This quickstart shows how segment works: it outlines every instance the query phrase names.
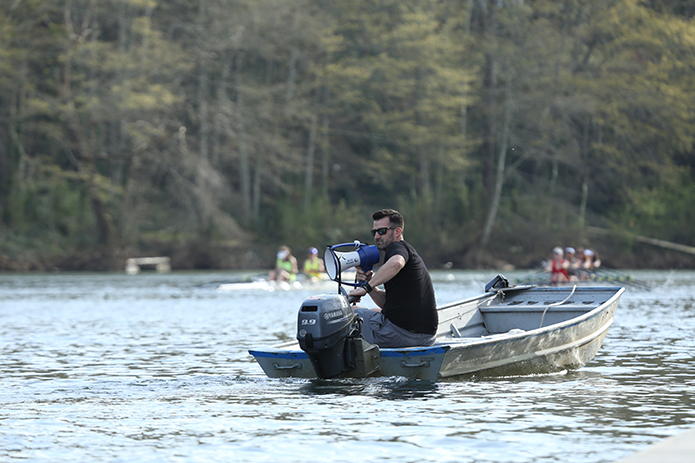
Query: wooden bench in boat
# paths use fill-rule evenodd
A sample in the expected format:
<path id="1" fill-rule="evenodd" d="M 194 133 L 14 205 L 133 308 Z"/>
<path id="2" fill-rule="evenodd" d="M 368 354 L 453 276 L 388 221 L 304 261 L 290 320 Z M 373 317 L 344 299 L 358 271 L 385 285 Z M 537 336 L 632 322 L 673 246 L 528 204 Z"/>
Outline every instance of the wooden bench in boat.
<path id="1" fill-rule="evenodd" d="M 450 323 L 448 336 L 456 338 L 477 338 L 500 334 L 516 330 L 527 331 L 539 328 L 541 324 L 545 326 L 562 322 L 582 315 L 600 306 L 604 301 L 587 300 L 583 301 L 567 301 L 559 305 L 554 305 L 563 301 L 549 300 L 547 301 L 530 301 L 533 303 L 515 301 L 483 305 L 464 314 L 459 314 L 456 318 L 457 323 Z"/>

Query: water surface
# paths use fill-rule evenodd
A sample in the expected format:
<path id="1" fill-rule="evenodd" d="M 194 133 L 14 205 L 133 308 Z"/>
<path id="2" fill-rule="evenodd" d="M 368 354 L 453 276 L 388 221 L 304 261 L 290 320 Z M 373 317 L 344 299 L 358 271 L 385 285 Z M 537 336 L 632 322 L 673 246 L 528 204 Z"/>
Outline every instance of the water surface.
<path id="1" fill-rule="evenodd" d="M 0 461 L 176 461 L 303 462 L 307 461 L 462 462 L 613 462 L 694 425 L 695 347 L 695 272 L 630 272 L 632 276 L 653 285 L 651 292 L 628 287 L 602 349 L 591 363 L 580 370 L 549 375 L 425 382 L 394 378 L 332 381 L 266 378 L 247 350 L 294 338 L 298 306 L 317 289 L 216 291 L 219 284 L 241 278 L 239 272 L 215 272 L 125 275 L 115 274 L 84 274 L 0 275 Z M 435 271 L 433 277 L 439 304 L 478 295 L 495 272 Z"/>

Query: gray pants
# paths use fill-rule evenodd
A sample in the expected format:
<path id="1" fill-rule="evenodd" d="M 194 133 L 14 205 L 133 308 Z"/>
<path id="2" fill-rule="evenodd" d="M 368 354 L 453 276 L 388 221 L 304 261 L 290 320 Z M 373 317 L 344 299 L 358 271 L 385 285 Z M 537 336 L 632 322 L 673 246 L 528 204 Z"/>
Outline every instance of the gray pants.
<path id="1" fill-rule="evenodd" d="M 428 334 L 411 332 L 396 325 L 387 319 L 382 313 L 373 311 L 366 308 L 355 308 L 353 312 L 363 318 L 362 330 L 362 335 L 367 342 L 371 344 L 376 344 L 380 347 L 387 348 L 426 346 L 431 346 L 434 342 L 436 336 Z"/>

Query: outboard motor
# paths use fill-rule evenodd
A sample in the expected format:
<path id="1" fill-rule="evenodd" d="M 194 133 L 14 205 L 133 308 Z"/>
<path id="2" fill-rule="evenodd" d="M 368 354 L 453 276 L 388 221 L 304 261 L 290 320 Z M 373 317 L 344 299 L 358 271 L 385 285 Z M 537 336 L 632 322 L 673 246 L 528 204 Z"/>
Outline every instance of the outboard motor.
<path id="1" fill-rule="evenodd" d="M 297 336 L 301 349 L 306 352 L 315 370 L 318 377 L 324 379 L 335 378 L 345 371 L 355 367 L 355 347 L 351 339 L 359 335 L 361 319 L 355 315 L 350 306 L 346 296 L 339 294 L 311 296 L 303 302 L 298 313 Z"/>

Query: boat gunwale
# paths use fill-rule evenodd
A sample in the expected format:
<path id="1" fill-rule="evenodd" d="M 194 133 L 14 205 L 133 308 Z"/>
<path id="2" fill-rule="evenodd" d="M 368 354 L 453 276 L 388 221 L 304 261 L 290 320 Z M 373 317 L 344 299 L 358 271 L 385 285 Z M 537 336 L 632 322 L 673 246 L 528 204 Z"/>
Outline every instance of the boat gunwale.
<path id="1" fill-rule="evenodd" d="M 507 332 L 497 333 L 482 337 L 464 337 L 458 338 L 454 337 L 446 338 L 446 335 L 439 336 L 443 341 L 437 341 L 432 345 L 447 345 L 476 348 L 484 347 L 490 344 L 502 344 L 526 337 L 530 338 L 535 337 L 571 327 L 582 323 L 589 319 L 598 315 L 615 303 L 622 295 L 625 290 L 623 287 L 613 287 L 618 290 L 607 300 L 591 310 L 576 317 L 556 323 L 530 330 L 513 333 Z M 611 289 L 610 287 L 602 287 L 596 289 L 606 290 Z"/>
<path id="2" fill-rule="evenodd" d="M 444 348 L 446 352 L 463 349 L 475 349 L 487 347 L 491 345 L 500 345 L 526 338 L 531 338 L 566 329 L 583 323 L 589 319 L 597 316 L 616 303 L 625 291 L 625 287 L 586 287 L 585 289 L 594 289 L 603 291 L 616 290 L 611 297 L 593 309 L 585 313 L 567 320 L 531 330 L 513 333 L 507 332 L 494 334 L 484 337 L 474 337 L 448 338 L 444 335 L 439 336 L 433 345 L 396 348 L 379 348 L 382 357 L 414 356 L 431 355 L 433 348 Z M 255 357 L 268 358 L 285 358 L 308 359 L 307 354 L 299 348 L 299 344 L 296 340 L 286 342 L 272 346 L 263 350 L 249 350 L 248 352 Z M 485 294 L 479 296 L 448 304 L 439 308 L 440 311 L 487 298 L 495 299 L 499 294 L 491 295 Z M 587 338 L 591 341 L 604 332 L 613 324 L 613 318 L 609 322 L 583 339 Z M 498 292 L 505 292 L 511 289 L 544 289 L 531 286 L 522 288 L 506 288 Z M 552 290 L 565 289 L 571 290 L 571 287 L 554 287 L 548 289 Z M 471 310 L 480 310 L 479 305 Z M 297 349 L 289 348 L 295 345 Z"/>

